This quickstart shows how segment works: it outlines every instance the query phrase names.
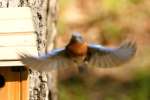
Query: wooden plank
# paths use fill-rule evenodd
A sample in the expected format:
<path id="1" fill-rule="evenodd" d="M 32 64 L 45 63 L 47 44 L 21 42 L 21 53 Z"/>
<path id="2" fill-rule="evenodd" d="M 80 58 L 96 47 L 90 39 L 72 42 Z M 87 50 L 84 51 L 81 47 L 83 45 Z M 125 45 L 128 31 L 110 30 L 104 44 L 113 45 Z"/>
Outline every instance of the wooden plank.
<path id="1" fill-rule="evenodd" d="M 0 20 L 0 33 L 6 33 L 21 32 L 32 32 L 33 33 L 34 32 L 34 28 L 33 24 L 32 19 L 16 19 L 14 20 Z"/>
<path id="2" fill-rule="evenodd" d="M 0 34 L 0 50 L 1 48 L 1 47 L 8 46 L 36 46 L 37 42 L 36 44 L 36 38 L 37 40 L 36 34 L 32 33 L 31 33 L 27 32 L 29 33 L 25 33 L 11 34 L 12 33 L 8 34 L 10 33 L 6 34 Z"/>
<path id="3" fill-rule="evenodd" d="M 10 19 L 32 19 L 32 15 L 31 11 L 29 7 L 12 7 L 14 8 L 10 7 L 8 8 L 0 8 L 0 20 L 4 20 L 7 19 L 5 20 Z"/>
<path id="4" fill-rule="evenodd" d="M 13 72 L 12 73 L 11 68 L 0 68 L 0 73 L 3 77 L 4 75 L 5 81 L 5 86 L 0 88 L 0 100 L 20 100 L 20 73 L 18 72 Z"/>
<path id="5" fill-rule="evenodd" d="M 21 53 L 29 54 L 32 55 L 37 56 L 38 53 L 37 48 L 36 46 L 25 46 L 23 47 L 19 46 L 17 47 L 0 47 L 0 60 L 18 60 L 19 58 L 18 54 Z"/>
<path id="6" fill-rule="evenodd" d="M 29 83 L 28 74 L 28 70 L 27 69 L 23 71 L 22 70 L 20 76 L 21 74 L 20 78 L 21 76 L 21 100 L 29 100 Z"/>
<path id="7" fill-rule="evenodd" d="M 0 61 L 0 67 L 10 67 L 10 66 L 14 67 L 19 66 L 23 66 L 22 62 L 18 60 L 19 61 L 15 60 L 17 61 Z M 12 65 L 13 65 L 14 66 L 12 66 Z"/>

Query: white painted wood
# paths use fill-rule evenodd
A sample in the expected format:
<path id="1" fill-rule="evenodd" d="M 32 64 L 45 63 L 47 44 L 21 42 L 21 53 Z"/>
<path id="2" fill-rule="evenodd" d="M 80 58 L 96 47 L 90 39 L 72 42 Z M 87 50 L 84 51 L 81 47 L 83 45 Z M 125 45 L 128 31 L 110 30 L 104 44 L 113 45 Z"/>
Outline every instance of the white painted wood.
<path id="1" fill-rule="evenodd" d="M 7 33 L 22 32 L 34 32 L 34 27 L 33 22 L 32 15 L 31 11 L 29 7 L 17 7 L 15 8 L 0 8 L 0 33 Z"/>
<path id="2" fill-rule="evenodd" d="M 9 66 L 13 67 L 18 66 L 23 66 L 22 62 L 20 61 L 0 61 L 0 67 L 11 67 Z"/>
<path id="3" fill-rule="evenodd" d="M 17 19 L 32 19 L 32 15 L 31 11 L 29 7 L 10 7 L 8 8 L 0 8 L 0 20 Z"/>
<path id="4" fill-rule="evenodd" d="M 26 33 L 10 33 L 6 34 L 6 33 L 4 34 L 0 34 L 0 50 L 1 48 L 1 47 L 16 46 L 36 46 L 37 42 L 36 44 L 36 38 L 37 40 L 36 34 L 28 32 Z"/>
<path id="5" fill-rule="evenodd" d="M 19 55 L 17 54 L 26 53 L 24 54 L 29 54 L 34 56 L 38 56 L 37 46 L 36 48 L 36 46 L 32 47 L 34 46 L 25 46 L 21 47 L 19 46 L 17 47 L 0 47 L 0 61 L 9 60 L 19 60 Z"/>
<path id="6" fill-rule="evenodd" d="M 34 32 L 34 30 L 33 23 L 31 19 L 18 19 L 12 20 L 6 19 L 8 20 L 0 20 L 0 33 L 7 33 L 22 32 Z"/>
<path id="7" fill-rule="evenodd" d="M 0 8 L 0 65 L 1 67 L 10 66 L 19 66 L 23 65 L 19 60 L 19 55 L 17 54 L 26 53 L 24 54 L 29 54 L 34 56 L 38 56 L 38 54 L 36 42 L 37 37 L 36 36 L 34 27 L 33 22 L 32 15 L 31 11 L 29 7 L 18 7 L 14 8 Z"/>

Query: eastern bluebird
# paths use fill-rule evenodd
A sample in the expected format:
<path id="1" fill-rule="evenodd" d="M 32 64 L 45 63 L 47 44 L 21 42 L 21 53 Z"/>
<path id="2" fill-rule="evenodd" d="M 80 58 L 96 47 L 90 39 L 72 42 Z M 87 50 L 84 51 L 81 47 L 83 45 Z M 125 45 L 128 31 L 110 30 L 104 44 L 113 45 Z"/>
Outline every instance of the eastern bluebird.
<path id="1" fill-rule="evenodd" d="M 73 34 L 70 41 L 67 46 L 63 48 L 57 49 L 52 50 L 52 51 L 45 55 L 40 57 L 35 57 L 25 54 L 20 55 L 21 59 L 21 60 L 23 63 L 24 64 L 32 69 L 34 69 L 40 71 L 49 71 L 52 69 L 63 67 L 63 68 L 72 66 L 76 67 L 85 66 L 90 67 L 94 66 L 99 67 L 110 67 L 117 66 L 126 62 L 132 58 L 135 55 L 136 51 L 136 44 L 131 42 L 127 42 L 121 45 L 117 48 L 110 48 L 106 47 L 96 44 L 88 44 L 82 37 L 79 33 L 74 33 L 76 34 Z"/>

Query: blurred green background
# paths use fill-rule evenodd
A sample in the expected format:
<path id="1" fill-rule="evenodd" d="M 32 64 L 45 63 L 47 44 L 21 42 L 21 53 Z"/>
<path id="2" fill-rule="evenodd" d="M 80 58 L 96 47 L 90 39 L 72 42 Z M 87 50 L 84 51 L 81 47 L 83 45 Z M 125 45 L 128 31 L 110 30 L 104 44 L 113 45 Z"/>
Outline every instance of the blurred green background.
<path id="1" fill-rule="evenodd" d="M 101 71 L 100 76 L 102 77 L 94 78 L 84 77 L 84 81 L 76 77 L 59 82 L 59 96 L 60 100 L 150 100 L 150 44 L 150 0 L 59 0 L 59 10 L 58 31 L 58 35 L 56 41 L 56 47 L 62 47 L 66 45 L 70 38 L 72 32 L 77 32 L 75 31 L 81 32 L 87 42 L 98 43 L 109 46 L 117 46 L 122 42 L 128 40 L 137 42 L 138 49 L 136 54 L 134 58 L 128 63 L 121 66 L 112 68 L 104 69 L 100 69 Z M 69 73 L 68 76 L 71 72 L 67 71 L 64 73 Z"/>

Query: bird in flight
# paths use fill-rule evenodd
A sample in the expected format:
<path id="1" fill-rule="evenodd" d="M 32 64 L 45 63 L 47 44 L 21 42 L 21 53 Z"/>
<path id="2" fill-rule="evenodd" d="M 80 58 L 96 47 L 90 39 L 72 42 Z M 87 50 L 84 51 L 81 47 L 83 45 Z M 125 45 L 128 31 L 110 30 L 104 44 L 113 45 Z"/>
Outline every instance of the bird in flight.
<path id="1" fill-rule="evenodd" d="M 114 48 L 105 47 L 101 45 L 95 44 L 88 44 L 83 38 L 80 33 L 74 33 L 71 38 L 69 43 L 66 46 L 66 47 L 58 49 L 55 49 L 44 55 L 39 57 L 35 57 L 30 55 L 25 54 L 21 54 L 20 56 L 20 60 L 21 60 L 23 64 L 29 67 L 38 71 L 44 71 L 46 72 L 51 70 L 54 69 L 69 67 L 73 66 L 74 67 L 86 66 L 89 67 L 110 67 L 117 66 L 123 64 L 128 61 L 135 55 L 136 51 L 136 44 L 132 42 L 126 42 L 122 44 L 118 47 Z"/>

